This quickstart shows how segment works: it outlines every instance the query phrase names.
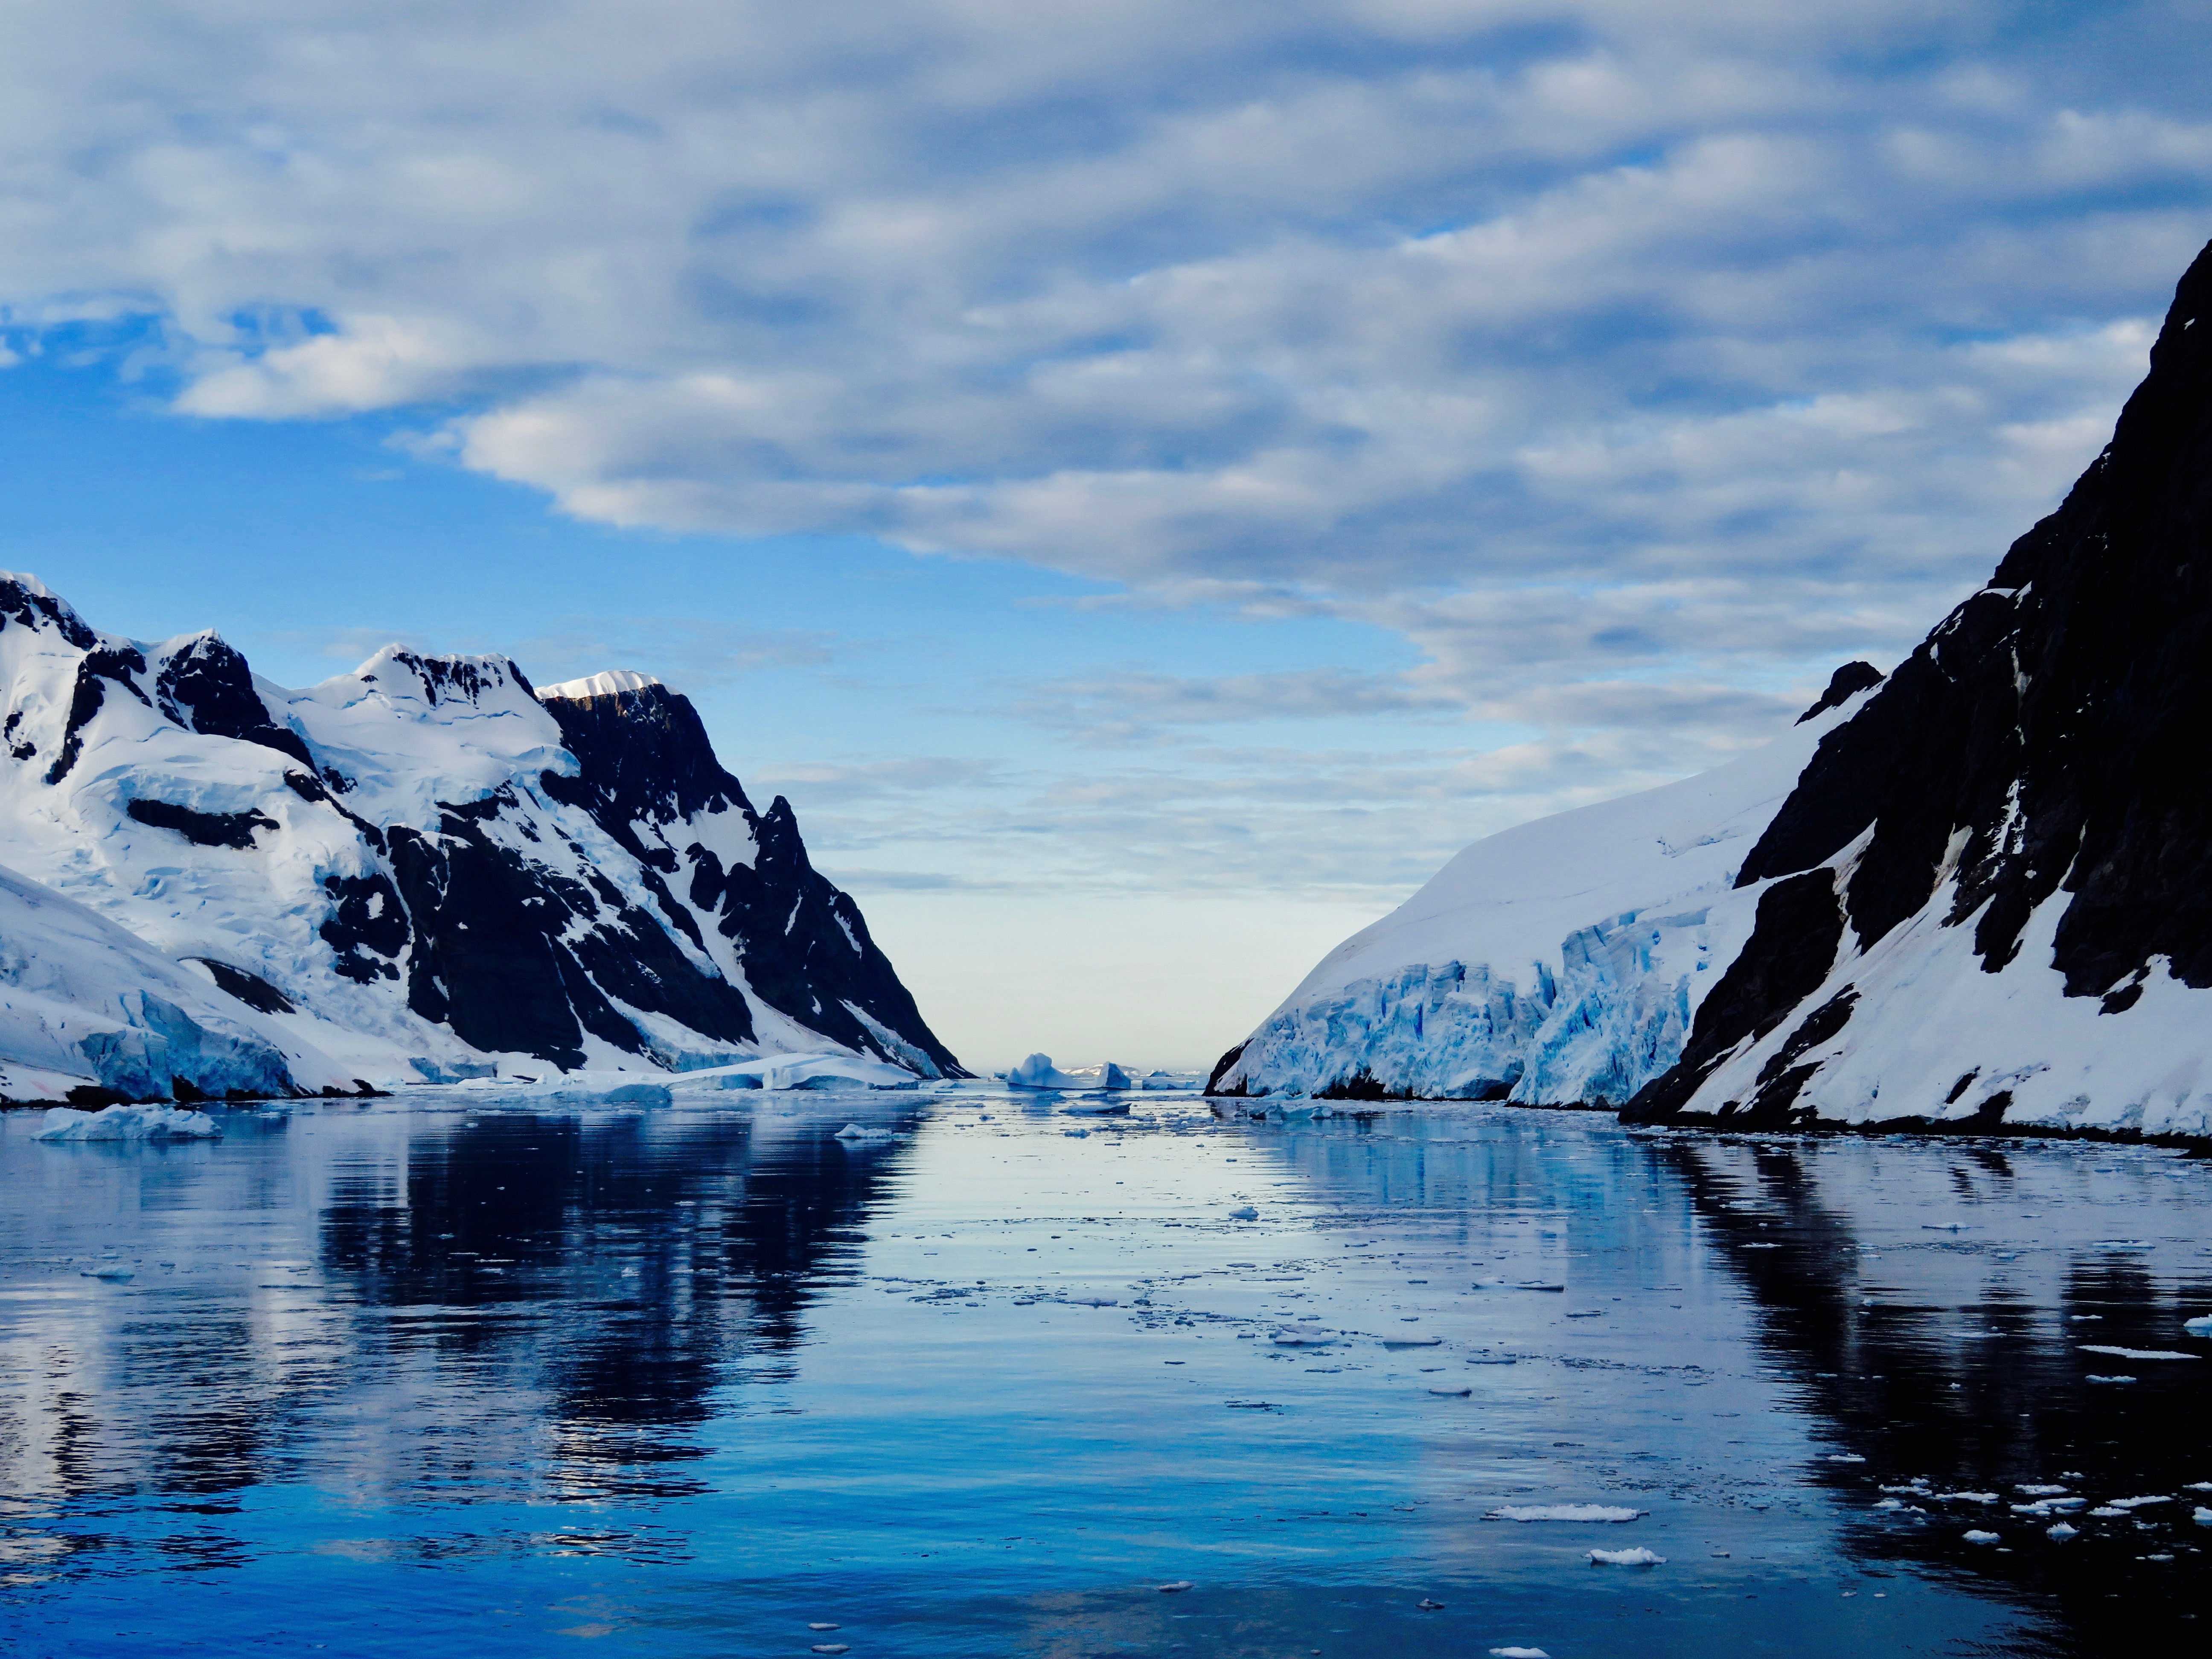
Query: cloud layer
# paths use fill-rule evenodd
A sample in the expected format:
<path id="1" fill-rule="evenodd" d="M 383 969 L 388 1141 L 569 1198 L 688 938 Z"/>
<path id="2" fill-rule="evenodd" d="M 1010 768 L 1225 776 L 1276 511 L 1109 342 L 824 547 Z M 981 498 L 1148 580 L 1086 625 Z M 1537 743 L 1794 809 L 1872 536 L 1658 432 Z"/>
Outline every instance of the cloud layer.
<path id="1" fill-rule="evenodd" d="M 1297 664 L 1265 674 L 1082 672 L 1009 694 L 1023 718 L 1133 768 L 1095 804 L 1138 880 L 1152 842 L 1214 845 L 1223 804 L 1282 787 L 1351 811 L 1456 800 L 1418 844 L 1709 762 L 1777 727 L 1837 659 L 1900 653 L 2096 452 L 2175 276 L 2212 228 L 2212 101 L 2188 70 L 2191 12 L 2178 2 L 2074 8 L 1983 0 L 854 0 L 814 8 L 723 0 L 516 0 L 456 8 L 401 0 L 26 0 L 0 69 L 0 322 L 15 354 L 114 339 L 121 366 L 188 417 L 276 422 L 402 410 L 416 450 L 542 492 L 567 513 L 617 526 L 732 535 L 860 532 L 934 555 L 1012 558 L 1109 584 L 1109 603 L 1379 629 L 1405 642 L 1406 668 Z M 1252 741 L 1255 721 L 1467 722 L 1414 768 Z M 821 659 L 820 640 L 702 627 L 683 647 L 708 674 Z M 927 789 L 902 783 L 892 817 L 848 820 L 856 845 L 895 822 L 921 836 Z M 1222 878 L 1315 880 L 1278 845 L 1271 872 L 1224 842 Z M 1206 765 L 1223 769 L 1205 824 L 1162 816 Z M 587 618 L 556 642 L 563 657 L 627 636 Z M 1016 807 L 975 832 L 1020 834 Z"/>

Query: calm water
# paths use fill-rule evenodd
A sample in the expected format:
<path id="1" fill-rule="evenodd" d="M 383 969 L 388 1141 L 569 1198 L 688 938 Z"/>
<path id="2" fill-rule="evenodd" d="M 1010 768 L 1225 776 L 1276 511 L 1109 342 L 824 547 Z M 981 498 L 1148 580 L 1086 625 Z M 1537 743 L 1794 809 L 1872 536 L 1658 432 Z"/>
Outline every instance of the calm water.
<path id="1" fill-rule="evenodd" d="M 975 1087 L 926 1097 L 741 1097 L 645 1113 L 533 1109 L 483 1096 L 229 1110 L 220 1144 L 140 1147 L 33 1144 L 34 1115 L 0 1118 L 0 1613 L 15 1653 L 82 1656 L 207 1650 L 342 1655 L 789 1655 L 842 1643 L 859 1659 L 912 1655 L 1462 1655 L 1526 1645 L 1552 1655 L 2093 1653 L 2200 1641 L 2212 1496 L 2212 1346 L 2180 1327 L 2212 1307 L 2212 1169 L 2159 1152 L 2031 1145 L 1632 1136 L 1601 1115 L 1482 1109 L 1297 1126 L 1218 1125 L 1195 1100 L 1149 1100 L 1118 1127 Z M 2162 1496 L 2051 1541 L 2020 1486 L 2048 1483 L 2091 1501 Z M 1601 1504 L 1648 1512 L 1628 1524 L 1486 1519 L 1502 1505 Z M 1588 1551 L 1640 1547 L 1667 1558 L 1654 1567 L 1592 1566 Z M 1277 1345 L 1286 1322 L 1344 1334 L 1324 1347 Z M 878 1145 L 832 1139 L 854 1117 L 901 1132 Z M 2199 1356 L 2148 1360 L 2085 1352 L 2084 1343 Z"/>

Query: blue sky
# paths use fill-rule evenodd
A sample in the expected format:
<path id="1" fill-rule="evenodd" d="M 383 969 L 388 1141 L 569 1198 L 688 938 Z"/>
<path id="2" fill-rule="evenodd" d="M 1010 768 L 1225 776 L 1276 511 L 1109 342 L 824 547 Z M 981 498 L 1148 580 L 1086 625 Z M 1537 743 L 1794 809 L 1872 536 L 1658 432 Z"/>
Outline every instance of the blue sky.
<path id="1" fill-rule="evenodd" d="M 1894 660 L 2059 494 L 2103 441 L 2176 276 L 2212 230 L 2212 102 L 2197 72 L 2212 6 L 1716 1 L 1697 10 L 1617 0 L 1221 0 L 1215 4 L 924 0 L 811 9 L 686 0 L 440 5 L 34 3 L 12 8 L 0 70 L 0 562 L 40 573 L 100 626 L 149 638 L 214 625 L 274 678 L 299 684 L 349 666 L 385 640 L 513 654 L 539 681 L 624 665 L 690 691 L 749 788 L 791 796 L 821 863 L 852 887 L 947 1040 L 970 1058 L 1200 1061 L 1237 1039 L 1337 937 L 1390 907 L 1464 841 L 1529 817 L 1693 771 L 1765 739 L 1845 657 Z"/>

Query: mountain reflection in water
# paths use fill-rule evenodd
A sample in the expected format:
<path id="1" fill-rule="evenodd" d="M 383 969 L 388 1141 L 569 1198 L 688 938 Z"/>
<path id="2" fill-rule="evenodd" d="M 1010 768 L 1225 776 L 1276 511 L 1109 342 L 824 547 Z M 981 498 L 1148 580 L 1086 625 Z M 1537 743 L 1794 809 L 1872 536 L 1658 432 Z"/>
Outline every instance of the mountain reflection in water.
<path id="1" fill-rule="evenodd" d="M 1623 1133 L 1607 1116 L 1490 1109 L 1222 1127 L 1194 1100 L 1147 1101 L 1127 1123 L 1072 1120 L 973 1085 L 932 1097 L 756 1099 L 648 1112 L 533 1109 L 488 1096 L 227 1110 L 217 1145 L 42 1146 L 21 1113 L 0 1122 L 0 1607 L 23 1653 L 86 1655 L 242 1641 L 351 1652 L 804 1653 L 825 1622 L 859 1655 L 1481 1651 L 1498 1644 L 1577 1653 L 2101 1653 L 2113 1633 L 2187 1642 L 2208 1586 L 2192 1483 L 2212 1480 L 2202 1359 L 2124 1360 L 2081 1345 L 2212 1356 L 2181 1322 L 2212 1309 L 2212 1170 L 2147 1149 Z M 2090 1501 L 2162 1496 L 2053 1543 L 2021 1486 L 2051 1485 Z M 1498 1505 L 1599 1502 L 1650 1511 L 1626 1527 L 1485 1522 Z M 1637 1544 L 1668 1558 L 1653 1569 L 1591 1569 L 1586 1552 Z M 1285 1322 L 1346 1333 L 1319 1350 L 1269 1341 Z M 889 1143 L 834 1139 L 853 1115 L 902 1132 Z"/>

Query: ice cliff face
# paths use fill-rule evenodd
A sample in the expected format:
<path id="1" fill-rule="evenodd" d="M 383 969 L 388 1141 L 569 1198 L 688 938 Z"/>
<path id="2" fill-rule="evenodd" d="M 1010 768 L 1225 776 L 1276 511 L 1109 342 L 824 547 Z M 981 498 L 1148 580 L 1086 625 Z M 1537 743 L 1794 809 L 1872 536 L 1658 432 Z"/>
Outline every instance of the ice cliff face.
<path id="1" fill-rule="evenodd" d="M 539 692 L 505 659 L 426 656 L 388 647 L 352 673 L 299 692 L 256 678 L 240 653 L 210 634 L 151 644 L 98 634 L 33 578 L 0 575 L 0 833 L 14 870 L 0 881 L 0 910 L 24 927 L 0 936 L 0 1054 L 49 1095 L 63 1084 L 145 1098 L 356 1087 L 364 1079 L 483 1073 L 496 1064 L 685 1068 L 798 1049 L 875 1054 L 925 1076 L 957 1072 L 847 896 L 812 869 L 787 802 L 758 814 L 720 765 L 689 701 L 641 676 L 605 675 Z M 39 943 L 57 918 L 68 918 L 69 941 Z"/>
<path id="2" fill-rule="evenodd" d="M 1987 587 L 1962 603 L 1884 683 L 1854 665 L 1789 738 L 1708 776 L 1516 830 L 1471 847 L 1401 911 L 1340 948 L 1215 1074 L 1219 1091 L 1503 1096 L 1524 1101 L 1623 1101 L 1631 1119 L 1774 1127 L 1808 1121 L 1928 1121 L 2212 1134 L 2212 248 L 2189 270 L 2112 442 L 2056 511 L 2012 547 Z M 1715 826 L 1703 848 L 1678 840 L 1700 817 Z"/>

